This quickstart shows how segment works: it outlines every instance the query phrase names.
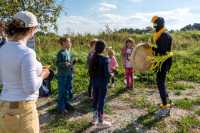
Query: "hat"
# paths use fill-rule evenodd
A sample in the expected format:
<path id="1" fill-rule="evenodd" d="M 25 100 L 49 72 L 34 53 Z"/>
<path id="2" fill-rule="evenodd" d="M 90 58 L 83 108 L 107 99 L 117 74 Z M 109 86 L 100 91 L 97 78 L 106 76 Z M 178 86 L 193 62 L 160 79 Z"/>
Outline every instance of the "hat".
<path id="1" fill-rule="evenodd" d="M 34 27 L 38 26 L 38 22 L 36 16 L 32 13 L 28 11 L 21 11 L 17 13 L 14 17 L 14 19 L 18 19 L 24 22 L 25 26 L 24 28 L 27 28 Z"/>
<path id="2" fill-rule="evenodd" d="M 151 20 L 152 23 L 156 23 L 154 22 L 160 17 L 156 16 L 153 16 Z"/>

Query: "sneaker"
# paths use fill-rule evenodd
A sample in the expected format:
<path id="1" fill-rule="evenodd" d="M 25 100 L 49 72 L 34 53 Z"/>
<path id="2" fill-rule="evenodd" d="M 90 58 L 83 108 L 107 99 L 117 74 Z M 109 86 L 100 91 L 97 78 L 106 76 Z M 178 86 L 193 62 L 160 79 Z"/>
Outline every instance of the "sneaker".
<path id="1" fill-rule="evenodd" d="M 88 98 L 92 101 L 93 99 L 92 95 L 91 97 Z"/>
<path id="2" fill-rule="evenodd" d="M 171 108 L 171 104 L 165 104 L 167 105 L 160 104 L 160 108 L 163 109 Z"/>
<path id="3" fill-rule="evenodd" d="M 132 90 L 134 89 L 134 87 L 130 87 L 127 89 Z"/>
<path id="4" fill-rule="evenodd" d="M 111 88 L 111 84 L 109 82 L 108 84 L 108 88 Z"/>
<path id="5" fill-rule="evenodd" d="M 125 78 L 124 80 L 124 84 L 127 85 L 127 82 Z"/>
<path id="6" fill-rule="evenodd" d="M 136 76 L 132 77 L 135 79 L 138 79 L 138 77 Z"/>
<path id="7" fill-rule="evenodd" d="M 74 112 L 75 110 L 73 106 L 71 104 L 67 103 L 66 106 L 66 110 L 70 112 Z"/>
<path id="8" fill-rule="evenodd" d="M 71 94 L 73 93 L 69 94 L 69 99 L 72 100 L 73 98 L 73 94 Z"/>
<path id="9" fill-rule="evenodd" d="M 59 116 L 60 115 L 63 115 L 64 116 L 69 114 L 70 113 L 66 110 L 62 111 L 58 111 Z"/>
<path id="10" fill-rule="evenodd" d="M 166 109 L 161 109 L 157 112 L 156 113 L 155 115 L 156 119 L 159 119 L 170 116 L 170 108 L 164 108 Z"/>
<path id="11" fill-rule="evenodd" d="M 98 123 L 97 114 L 96 110 L 95 112 L 93 112 L 92 124 L 95 125 Z"/>
<path id="12" fill-rule="evenodd" d="M 113 89 L 115 86 L 114 82 L 111 86 Z"/>
<path id="13" fill-rule="evenodd" d="M 110 127 L 112 126 L 112 123 L 108 121 L 103 120 L 105 121 L 99 122 L 98 122 L 97 126 Z"/>

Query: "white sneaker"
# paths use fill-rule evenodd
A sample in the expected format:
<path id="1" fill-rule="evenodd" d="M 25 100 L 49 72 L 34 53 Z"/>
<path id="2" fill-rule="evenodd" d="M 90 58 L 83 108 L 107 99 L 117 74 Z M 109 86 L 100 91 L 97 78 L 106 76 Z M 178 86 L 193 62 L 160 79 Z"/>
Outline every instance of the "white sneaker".
<path id="1" fill-rule="evenodd" d="M 110 127 L 112 126 L 112 123 L 108 121 L 102 121 L 104 122 L 99 122 L 97 126 Z"/>
<path id="2" fill-rule="evenodd" d="M 93 116 L 91 124 L 92 123 L 94 125 L 98 124 L 97 113 L 95 112 L 93 112 Z"/>
<path id="3" fill-rule="evenodd" d="M 125 78 L 124 80 L 124 84 L 127 85 L 127 82 Z"/>
<path id="4" fill-rule="evenodd" d="M 114 88 L 115 86 L 115 84 L 112 84 L 111 87 Z"/>

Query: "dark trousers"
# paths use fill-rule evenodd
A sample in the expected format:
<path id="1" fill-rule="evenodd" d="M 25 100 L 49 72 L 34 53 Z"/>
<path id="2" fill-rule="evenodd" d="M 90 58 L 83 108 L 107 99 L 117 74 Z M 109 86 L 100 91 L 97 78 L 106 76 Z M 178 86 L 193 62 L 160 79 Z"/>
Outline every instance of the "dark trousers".
<path id="1" fill-rule="evenodd" d="M 110 81 L 113 85 L 115 83 L 115 79 L 114 75 L 110 77 Z"/>
<path id="2" fill-rule="evenodd" d="M 89 80 L 88 91 L 88 96 L 91 97 L 92 97 L 92 88 L 93 88 L 92 84 L 92 80 L 91 76 Z"/>
<path id="3" fill-rule="evenodd" d="M 103 114 L 104 110 L 105 98 L 106 98 L 107 90 L 108 81 L 104 79 L 98 78 L 94 78 L 92 84 L 93 82 L 93 107 L 94 111 L 97 111 L 98 117 L 98 118 L 102 119 Z"/>
<path id="4" fill-rule="evenodd" d="M 165 62 L 164 62 L 161 68 L 162 69 L 158 71 L 156 75 L 156 80 L 160 95 L 163 105 L 166 105 L 169 99 L 168 97 L 169 97 L 168 95 L 167 88 L 165 83 L 167 74 L 170 69 L 172 63 L 172 59 L 169 59 Z"/>
<path id="5" fill-rule="evenodd" d="M 70 97 L 71 99 L 72 91 L 72 75 L 62 75 L 58 76 L 58 109 L 60 112 L 64 112 L 64 110 L 70 106 L 69 101 Z"/>

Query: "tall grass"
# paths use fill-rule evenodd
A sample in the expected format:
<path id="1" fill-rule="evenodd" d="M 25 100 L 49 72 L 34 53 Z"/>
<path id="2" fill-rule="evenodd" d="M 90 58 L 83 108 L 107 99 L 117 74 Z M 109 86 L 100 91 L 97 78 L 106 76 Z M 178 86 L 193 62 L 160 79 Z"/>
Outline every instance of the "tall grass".
<path id="1" fill-rule="evenodd" d="M 168 81 L 172 82 L 180 80 L 199 82 L 200 80 L 200 73 L 197 72 L 200 70 L 200 52 L 198 44 L 200 43 L 200 32 L 195 32 L 176 32 L 172 34 L 173 38 L 173 50 L 177 51 L 182 54 L 180 54 L 173 58 L 173 64 L 171 70 L 168 75 Z M 121 64 L 120 50 L 123 46 L 125 41 L 129 36 L 136 40 L 137 43 L 149 40 L 150 36 L 149 34 L 141 34 L 143 35 L 135 34 L 121 33 L 117 33 L 109 34 L 103 33 L 96 36 L 90 34 L 86 35 L 75 35 L 71 36 L 72 42 L 73 42 L 72 49 L 73 54 L 78 57 L 79 61 L 75 68 L 74 79 L 74 88 L 76 93 L 80 93 L 86 90 L 88 82 L 88 78 L 86 66 L 86 59 L 89 48 L 89 43 L 93 38 L 97 38 L 105 40 L 109 46 L 111 46 L 115 49 L 117 58 L 120 65 L 119 72 L 123 74 L 123 69 Z M 60 47 L 58 42 L 59 36 L 54 35 L 38 35 L 36 41 L 37 39 L 37 47 L 36 51 L 39 58 L 43 64 L 50 64 L 53 70 L 56 71 L 55 62 L 56 55 Z M 148 84 L 154 84 L 155 76 L 153 72 L 148 72 L 144 73 L 135 73 L 139 77 L 138 82 L 142 82 L 142 83 L 146 82 Z M 53 83 L 53 89 L 56 90 L 56 80 Z M 124 76 L 120 76 L 116 78 L 121 78 Z M 123 87 L 122 82 L 124 80 L 120 80 Z"/>
<path id="2" fill-rule="evenodd" d="M 117 59 L 120 65 L 119 69 L 119 73 L 116 78 L 116 88 L 109 90 L 109 95 L 108 100 L 119 96 L 124 92 L 123 73 L 124 72 L 120 55 L 120 50 L 123 46 L 126 38 L 131 37 L 138 43 L 142 41 L 148 41 L 151 35 L 147 34 L 140 34 L 116 33 L 110 34 L 102 33 L 97 36 L 91 35 L 75 35 L 71 36 L 72 41 L 73 43 L 72 48 L 72 52 L 79 60 L 75 67 L 75 70 L 73 82 L 73 90 L 76 95 L 80 94 L 87 91 L 88 79 L 88 75 L 86 65 L 86 59 L 89 49 L 89 43 L 93 38 L 97 38 L 105 40 L 109 46 L 112 46 L 116 52 Z M 171 69 L 167 77 L 168 83 L 171 90 L 181 91 L 192 87 L 190 86 L 178 84 L 175 82 L 181 80 L 185 81 L 200 82 L 200 51 L 199 47 L 200 41 L 200 32 L 176 32 L 172 34 L 173 38 L 173 50 L 180 52 L 176 57 L 173 58 L 173 64 Z M 43 64 L 47 64 L 51 65 L 51 67 L 56 73 L 55 61 L 56 55 L 60 48 L 58 42 L 59 36 L 55 35 L 38 35 L 36 39 L 37 39 L 37 46 L 36 51 L 38 57 Z M 50 132 L 81 132 L 90 126 L 87 120 L 83 119 L 79 121 L 69 121 L 66 119 L 57 118 L 51 122 L 48 127 Z M 138 77 L 135 83 L 136 88 L 144 87 L 147 85 L 155 85 L 155 73 L 151 71 L 143 73 L 136 73 L 137 77 Z M 182 132 L 186 132 L 195 125 L 199 125 L 199 121 L 195 120 L 191 117 L 185 117 L 180 120 L 176 125 L 184 130 L 179 131 Z M 150 113 L 155 111 L 155 107 L 148 102 L 145 98 L 142 97 L 138 99 L 137 104 L 132 104 L 132 107 L 143 108 L 147 108 Z M 192 104 L 199 105 L 199 99 L 193 101 L 184 99 L 175 101 L 179 108 L 190 109 L 194 106 Z M 87 112 L 90 110 L 88 100 L 82 102 L 78 107 L 83 112 Z M 152 121 L 148 117 L 141 117 L 141 123 L 146 126 L 150 126 Z M 57 92 L 57 83 L 56 78 L 53 80 L 52 87 L 53 93 L 56 94 Z M 106 113 L 113 113 L 110 108 L 110 106 L 106 105 Z M 199 111 L 196 111 L 196 114 L 199 114 Z M 178 95 L 181 95 L 180 91 Z M 57 123 L 58 119 L 60 122 Z"/>

